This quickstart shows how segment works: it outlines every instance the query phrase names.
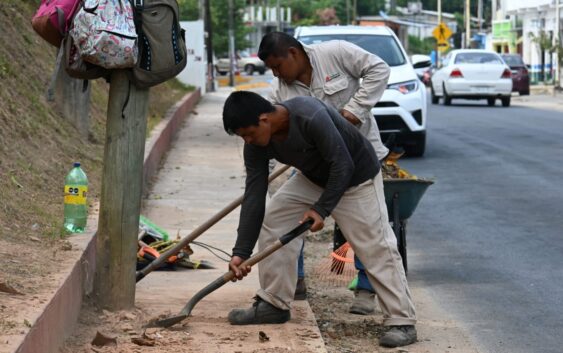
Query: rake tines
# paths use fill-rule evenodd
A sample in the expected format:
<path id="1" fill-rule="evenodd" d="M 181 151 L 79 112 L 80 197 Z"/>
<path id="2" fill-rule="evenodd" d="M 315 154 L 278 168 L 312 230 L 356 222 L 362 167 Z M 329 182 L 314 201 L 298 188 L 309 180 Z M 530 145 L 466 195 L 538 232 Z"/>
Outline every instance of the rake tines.
<path id="1" fill-rule="evenodd" d="M 354 264 L 354 253 L 350 245 L 347 242 L 332 252 L 316 266 L 315 273 L 320 281 L 330 287 L 344 287 L 348 285 L 356 275 L 356 270 Z"/>

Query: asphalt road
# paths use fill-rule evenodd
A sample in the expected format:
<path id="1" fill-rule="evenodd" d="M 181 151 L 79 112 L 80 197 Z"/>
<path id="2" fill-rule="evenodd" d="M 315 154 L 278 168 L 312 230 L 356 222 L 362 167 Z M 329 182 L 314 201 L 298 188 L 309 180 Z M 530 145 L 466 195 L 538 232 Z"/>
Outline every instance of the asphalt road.
<path id="1" fill-rule="evenodd" d="M 452 107 L 429 105 L 427 154 L 423 158 L 402 160 L 400 165 L 418 176 L 435 178 L 436 183 L 428 189 L 407 227 L 409 281 L 428 289 L 439 304 L 456 319 L 463 322 L 476 345 L 485 353 L 563 353 L 563 112 L 519 106 L 501 107 L 499 101 L 495 107 L 487 107 L 486 102 L 454 101 Z"/>

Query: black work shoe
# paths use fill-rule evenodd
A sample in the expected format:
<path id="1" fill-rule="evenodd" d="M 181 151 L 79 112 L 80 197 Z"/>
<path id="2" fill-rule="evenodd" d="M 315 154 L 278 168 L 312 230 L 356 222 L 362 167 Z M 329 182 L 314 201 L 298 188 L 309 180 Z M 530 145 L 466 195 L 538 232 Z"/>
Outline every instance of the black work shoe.
<path id="1" fill-rule="evenodd" d="M 252 307 L 247 309 L 233 309 L 228 316 L 228 321 L 233 325 L 269 324 L 279 324 L 284 323 L 290 320 L 290 311 L 286 310 L 280 309 L 265 301 L 258 297 L 256 297 Z"/>
<path id="2" fill-rule="evenodd" d="M 417 341 L 417 334 L 416 329 L 414 325 L 404 325 L 402 326 L 390 326 L 390 328 L 379 340 L 379 345 L 385 347 L 391 348 L 405 346 L 413 343 Z"/>
<path id="3" fill-rule="evenodd" d="M 307 298 L 307 289 L 306 285 L 305 280 L 304 278 L 299 278 L 297 282 L 297 284 L 294 296 L 294 300 L 306 300 Z"/>
<path id="4" fill-rule="evenodd" d="M 375 309 L 375 293 L 362 289 L 360 289 L 355 292 L 355 297 L 352 304 L 349 309 L 349 312 L 354 314 L 361 315 L 368 315 L 374 313 Z"/>

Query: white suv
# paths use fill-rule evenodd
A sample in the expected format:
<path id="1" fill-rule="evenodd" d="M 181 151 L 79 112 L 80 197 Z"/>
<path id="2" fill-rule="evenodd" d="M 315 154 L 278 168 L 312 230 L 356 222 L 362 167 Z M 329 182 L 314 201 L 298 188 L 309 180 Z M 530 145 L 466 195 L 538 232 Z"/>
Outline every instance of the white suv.
<path id="1" fill-rule="evenodd" d="M 414 69 L 431 66 L 430 57 L 422 55 L 414 55 L 412 64 L 399 40 L 390 28 L 383 26 L 372 27 L 364 26 L 313 26 L 311 27 L 298 27 L 295 31 L 295 37 L 306 45 L 332 40 L 345 40 L 355 44 L 370 52 L 379 56 L 390 66 L 391 72 L 387 87 L 381 99 L 371 110 L 377 122 L 384 143 L 392 134 L 396 135 L 395 142 L 403 147 L 409 156 L 422 156 L 425 150 L 426 138 L 427 103 L 425 86 L 420 81 Z"/>

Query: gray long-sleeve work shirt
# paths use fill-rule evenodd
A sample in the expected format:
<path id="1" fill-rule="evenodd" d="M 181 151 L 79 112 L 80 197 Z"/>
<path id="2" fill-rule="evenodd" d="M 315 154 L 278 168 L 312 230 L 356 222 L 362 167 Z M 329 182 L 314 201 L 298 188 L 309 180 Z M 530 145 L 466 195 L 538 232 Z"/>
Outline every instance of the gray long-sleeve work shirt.
<path id="1" fill-rule="evenodd" d="M 265 212 L 265 206 L 268 184 L 268 161 L 273 158 L 282 163 L 293 166 L 301 171 L 312 182 L 324 188 L 324 192 L 311 208 L 324 218 L 330 214 L 348 188 L 358 185 L 376 176 L 380 168 L 377 156 L 371 144 L 353 125 L 349 123 L 333 108 L 313 97 L 297 97 L 281 103 L 289 112 L 289 130 L 287 139 L 281 142 L 272 141 L 265 147 L 247 144 L 244 147 L 244 158 L 247 175 L 245 192 L 241 210 L 237 241 L 233 250 L 233 255 L 248 258 L 251 254 L 259 235 Z"/>

